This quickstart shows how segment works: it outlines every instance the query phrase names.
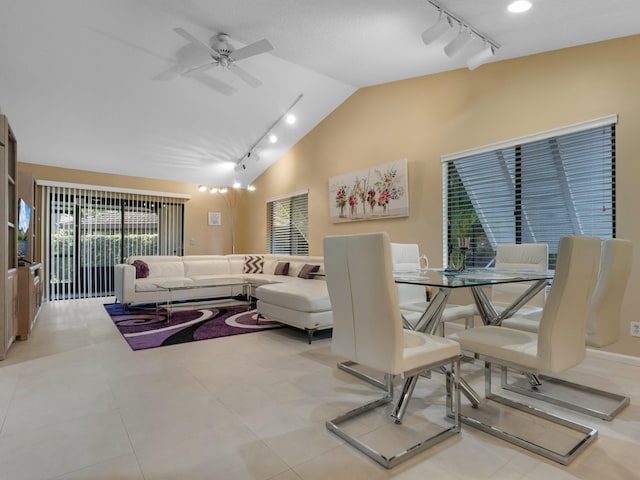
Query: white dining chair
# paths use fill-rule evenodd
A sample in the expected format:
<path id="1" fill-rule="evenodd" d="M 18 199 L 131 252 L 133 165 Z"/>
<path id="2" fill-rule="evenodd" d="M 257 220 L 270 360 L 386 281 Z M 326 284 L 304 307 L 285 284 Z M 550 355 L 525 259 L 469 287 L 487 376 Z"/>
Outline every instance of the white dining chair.
<path id="1" fill-rule="evenodd" d="M 560 463 L 567 465 L 597 436 L 597 430 L 568 420 L 525 404 L 492 393 L 491 378 L 491 365 L 500 365 L 502 384 L 506 383 L 508 368 L 526 374 L 538 375 L 542 373 L 557 374 L 578 365 L 585 357 L 586 348 L 584 340 L 589 302 L 597 279 L 600 254 L 600 239 L 591 237 L 565 236 L 560 239 L 554 280 L 542 312 L 538 334 L 499 326 L 482 326 L 458 332 L 447 337 L 459 341 L 463 351 L 474 352 L 485 364 L 485 398 L 537 416 L 569 430 L 574 441 L 567 449 L 555 449 L 545 446 L 533 439 L 525 439 L 521 432 L 515 435 L 485 420 L 461 414 L 462 421 L 470 425 Z"/>
<path id="2" fill-rule="evenodd" d="M 510 270 L 544 272 L 548 270 L 548 245 L 544 243 L 526 243 L 522 244 L 508 243 L 498 243 L 496 249 L 495 270 Z M 512 283 L 510 284 L 500 284 L 492 286 L 492 303 L 500 313 L 507 306 L 512 304 L 514 300 L 525 292 L 529 287 L 529 283 Z M 546 300 L 546 290 L 543 289 L 518 310 L 518 314 L 526 314 L 541 313 L 543 307 Z"/>
<path id="3" fill-rule="evenodd" d="M 326 428 L 386 468 L 390 468 L 460 431 L 459 416 L 460 395 L 458 386 L 460 347 L 455 341 L 403 328 L 399 305 L 393 277 L 389 237 L 385 232 L 324 237 L 324 257 L 327 286 L 332 306 L 334 323 L 332 341 L 333 352 L 361 365 L 384 373 L 387 381 L 387 392 L 382 398 L 368 403 L 326 422 Z M 404 410 L 420 374 L 445 366 L 447 367 L 446 394 L 447 426 L 393 455 L 385 455 L 346 430 L 342 424 L 376 408 L 394 402 L 393 377 L 400 375 L 405 379 L 401 393 L 395 401 L 391 415 L 396 424 L 401 422 Z M 393 441 L 393 433 L 386 440 Z"/>
<path id="4" fill-rule="evenodd" d="M 602 242 L 600 264 L 597 282 L 590 300 L 586 318 L 585 341 L 588 346 L 600 348 L 610 345 L 618 341 L 620 334 L 620 311 L 631 270 L 632 260 L 632 242 L 622 239 L 608 239 Z M 611 420 L 630 403 L 629 397 L 546 375 L 540 375 L 534 385 L 523 381 L 505 384 L 507 389 L 558 405 L 605 420 Z M 503 320 L 502 326 L 536 333 L 540 326 L 540 316 L 522 316 Z M 565 400 L 559 395 L 569 387 L 573 393 Z"/>
<path id="5" fill-rule="evenodd" d="M 422 314 L 429 307 L 424 285 L 396 284 L 399 303 L 405 323 L 406 328 L 414 329 Z M 391 253 L 394 273 L 399 273 L 411 271 L 417 271 L 420 267 L 420 261 L 419 248 L 417 244 L 391 243 Z M 443 333 L 446 322 L 463 320 L 466 328 L 473 327 L 475 312 L 473 305 L 463 305 L 447 304 L 442 312 L 440 323 Z"/>

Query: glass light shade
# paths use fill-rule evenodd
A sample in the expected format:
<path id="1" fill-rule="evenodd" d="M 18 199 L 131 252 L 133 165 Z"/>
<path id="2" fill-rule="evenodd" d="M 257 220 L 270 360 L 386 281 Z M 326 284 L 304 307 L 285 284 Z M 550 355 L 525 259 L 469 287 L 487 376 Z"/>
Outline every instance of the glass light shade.
<path id="1" fill-rule="evenodd" d="M 526 0 L 517 0 L 509 4 L 507 8 L 509 12 L 516 13 L 520 13 L 528 11 L 532 6 L 531 2 L 530 2 Z"/>

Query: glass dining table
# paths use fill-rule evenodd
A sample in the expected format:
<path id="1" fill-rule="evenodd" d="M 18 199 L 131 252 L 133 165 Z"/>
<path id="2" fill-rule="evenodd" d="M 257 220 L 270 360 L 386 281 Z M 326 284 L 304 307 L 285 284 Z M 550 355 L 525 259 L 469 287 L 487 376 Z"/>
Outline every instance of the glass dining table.
<path id="1" fill-rule="evenodd" d="M 503 320 L 513 315 L 547 285 L 554 274 L 553 270 L 543 271 L 498 270 L 491 268 L 481 268 L 461 271 L 447 271 L 443 269 L 420 269 L 413 272 L 405 272 L 394 274 L 395 283 L 429 286 L 437 290 L 415 327 L 415 330 L 431 334 L 435 334 L 441 319 L 441 315 L 448 301 L 449 296 L 454 289 L 469 288 L 472 294 L 479 314 L 485 325 L 500 325 Z M 508 306 L 498 312 L 491 302 L 486 293 L 485 288 L 493 285 L 530 282 L 530 286 Z"/>
<path id="2" fill-rule="evenodd" d="M 406 272 L 394 274 L 395 283 L 429 286 L 437 289 L 435 295 L 428 303 L 426 309 L 413 329 L 430 334 L 436 334 L 440 323 L 442 313 L 447 303 L 449 296 L 454 289 L 469 288 L 472 294 L 479 314 L 485 325 L 500 325 L 503 320 L 513 315 L 548 284 L 553 277 L 555 272 L 551 270 L 543 271 L 498 270 L 492 268 L 470 269 L 462 271 L 447 271 L 443 269 L 420 269 L 413 272 Z M 530 286 L 507 307 L 498 312 L 489 299 L 484 289 L 492 285 L 531 282 Z M 478 406 L 481 400 L 479 396 L 464 379 L 460 378 L 460 390 L 471 402 L 474 406 Z M 403 392 L 412 387 L 406 384 L 402 387 Z M 398 413 L 402 416 L 405 412 Z"/>

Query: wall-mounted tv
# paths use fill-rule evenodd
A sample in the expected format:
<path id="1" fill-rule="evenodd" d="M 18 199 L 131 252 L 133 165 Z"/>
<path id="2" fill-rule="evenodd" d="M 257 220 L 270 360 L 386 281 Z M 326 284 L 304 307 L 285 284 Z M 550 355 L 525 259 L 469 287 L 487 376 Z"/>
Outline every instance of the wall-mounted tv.
<path id="1" fill-rule="evenodd" d="M 26 257 L 28 253 L 30 229 L 30 225 L 31 207 L 20 197 L 18 205 L 18 257 L 22 259 Z"/>

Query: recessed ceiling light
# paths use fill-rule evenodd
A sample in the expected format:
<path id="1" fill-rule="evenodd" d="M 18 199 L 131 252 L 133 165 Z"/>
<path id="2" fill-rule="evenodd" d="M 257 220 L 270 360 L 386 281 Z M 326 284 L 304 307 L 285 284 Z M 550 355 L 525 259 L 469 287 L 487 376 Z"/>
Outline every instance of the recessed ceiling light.
<path id="1" fill-rule="evenodd" d="M 509 12 L 516 13 L 520 13 L 528 11 L 532 6 L 531 2 L 530 2 L 526 0 L 517 0 L 513 2 L 507 7 Z"/>
<path id="2" fill-rule="evenodd" d="M 291 125 L 295 123 L 296 122 L 296 118 L 294 114 L 288 114 L 286 118 L 286 122 Z"/>
<path id="3" fill-rule="evenodd" d="M 272 143 L 276 143 L 278 138 L 277 137 L 275 134 L 271 134 L 269 137 L 269 141 Z"/>

